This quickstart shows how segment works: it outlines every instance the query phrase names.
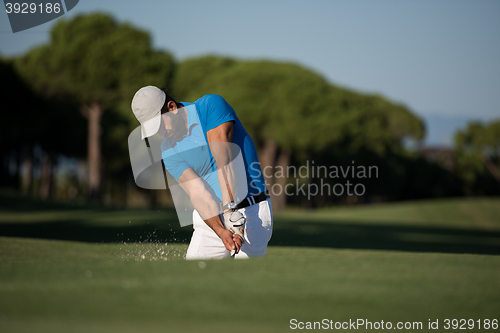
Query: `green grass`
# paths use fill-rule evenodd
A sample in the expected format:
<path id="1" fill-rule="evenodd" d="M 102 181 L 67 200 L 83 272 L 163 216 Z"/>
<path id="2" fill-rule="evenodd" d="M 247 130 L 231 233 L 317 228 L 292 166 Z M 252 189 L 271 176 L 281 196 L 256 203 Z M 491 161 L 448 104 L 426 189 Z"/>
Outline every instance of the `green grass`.
<path id="1" fill-rule="evenodd" d="M 289 321 L 293 318 L 302 321 L 365 319 L 375 322 L 422 321 L 425 329 L 429 320 L 439 320 L 443 332 L 443 319 L 500 319 L 500 234 L 500 199 L 428 201 L 324 210 L 312 212 L 290 211 L 276 215 L 273 241 L 266 258 L 247 260 L 183 261 L 187 245 L 182 243 L 190 235 L 190 229 L 175 227 L 175 215 L 168 211 L 129 211 L 40 203 L 5 195 L 0 198 L 0 267 L 0 332 L 225 332 L 290 332 Z"/>
<path id="2" fill-rule="evenodd" d="M 498 318 L 500 301 L 500 257 L 480 255 L 401 253 L 403 252 L 271 247 L 267 258 L 241 261 L 230 260 L 195 262 L 180 260 L 187 246 L 176 244 L 163 246 L 171 251 L 166 257 L 141 260 L 140 254 L 123 256 L 120 244 L 101 244 L 10 238 L 0 238 L 0 332 L 84 332 L 130 332 L 137 331 L 160 332 L 214 332 L 237 326 L 237 332 L 280 332 L 289 330 L 289 320 L 293 318 L 303 321 L 318 321 L 326 318 L 336 321 L 362 318 L 374 321 L 423 321 L 450 318 Z M 143 251 L 158 248 L 157 244 L 142 244 Z"/>
<path id="3" fill-rule="evenodd" d="M 352 223 L 367 223 L 381 225 L 401 225 L 462 228 L 471 228 L 485 230 L 500 230 L 500 198 L 464 198 L 457 199 L 426 200 L 407 202 L 389 203 L 351 207 L 342 207 L 318 210 L 311 212 L 305 212 L 301 210 L 290 210 L 279 215 L 284 219 L 295 219 L 307 217 L 319 221 L 348 221 Z"/>

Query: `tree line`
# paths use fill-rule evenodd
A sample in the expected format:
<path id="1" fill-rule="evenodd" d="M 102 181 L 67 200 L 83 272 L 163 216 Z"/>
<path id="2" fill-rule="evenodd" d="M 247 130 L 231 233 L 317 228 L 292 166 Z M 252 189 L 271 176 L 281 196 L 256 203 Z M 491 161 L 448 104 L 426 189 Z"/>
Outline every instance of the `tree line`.
<path id="1" fill-rule="evenodd" d="M 160 197 L 168 202 L 168 197 L 155 191 L 144 192 L 134 188 L 127 147 L 127 135 L 139 125 L 130 109 L 130 101 L 140 86 L 151 85 L 168 88 L 177 101 L 193 101 L 206 94 L 220 94 L 231 104 L 256 144 L 262 166 L 267 167 L 269 187 L 277 184 L 282 187 L 292 182 L 290 178 L 274 176 L 277 170 L 304 165 L 313 161 L 318 165 L 376 165 L 380 171 L 380 177 L 362 180 L 366 190 L 362 197 L 345 195 L 340 196 L 318 195 L 311 198 L 287 197 L 284 192 L 272 194 L 274 204 L 278 210 L 288 204 L 313 207 L 341 202 L 348 203 L 411 199 L 480 194 L 498 194 L 500 177 L 499 158 L 499 122 L 489 125 L 473 124 L 457 134 L 456 161 L 453 171 L 427 160 L 417 151 L 406 148 L 409 141 L 418 146 L 426 134 L 423 121 L 407 107 L 378 95 L 361 93 L 332 84 L 317 73 L 294 63 L 270 61 L 248 61 L 209 55 L 177 62 L 168 51 L 154 49 L 149 33 L 101 13 L 78 16 L 70 20 L 61 20 L 52 28 L 50 42 L 13 59 L 1 59 L 2 95 L 10 109 L 5 109 L 0 134 L 3 143 L 0 150 L 3 162 L 1 187 L 13 187 L 46 198 L 52 196 L 67 196 L 57 173 L 67 159 L 80 162 L 84 174 L 79 179 L 65 180 L 65 184 L 79 189 L 80 196 L 93 200 L 121 204 L 128 203 L 125 194 L 131 188 L 153 205 L 158 205 Z M 310 176 L 299 181 L 311 184 L 324 181 Z M 342 180 L 329 178 L 324 180 L 333 185 Z"/>

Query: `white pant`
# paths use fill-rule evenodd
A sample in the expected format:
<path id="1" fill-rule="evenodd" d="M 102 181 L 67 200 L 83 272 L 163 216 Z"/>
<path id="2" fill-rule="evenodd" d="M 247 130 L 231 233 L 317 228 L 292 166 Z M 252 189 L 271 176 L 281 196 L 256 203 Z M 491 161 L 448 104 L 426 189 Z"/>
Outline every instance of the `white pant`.
<path id="1" fill-rule="evenodd" d="M 245 241 L 235 258 L 246 258 L 254 256 L 265 256 L 268 243 L 272 235 L 273 219 L 271 203 L 270 199 L 268 199 L 239 210 L 246 219 L 244 234 Z M 201 218 L 197 211 L 193 210 L 193 224 L 194 230 L 186 256 L 186 260 L 205 259 L 220 259 L 230 257 L 230 251 L 227 251 L 222 241 L 217 235 Z"/>

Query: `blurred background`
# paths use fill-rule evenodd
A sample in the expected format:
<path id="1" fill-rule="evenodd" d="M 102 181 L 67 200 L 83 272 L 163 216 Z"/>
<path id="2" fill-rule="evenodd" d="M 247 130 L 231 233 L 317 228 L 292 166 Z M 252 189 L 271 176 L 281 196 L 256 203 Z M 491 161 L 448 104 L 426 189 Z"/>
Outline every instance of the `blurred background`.
<path id="1" fill-rule="evenodd" d="M 446 318 L 466 318 L 468 328 L 498 328 L 500 296 L 500 1 L 471 1 L 225 1 L 81 0 L 71 11 L 46 24 L 13 34 L 5 11 L 0 14 L 0 332 L 219 332 L 235 327 L 238 332 L 289 332 L 291 317 L 303 321 L 367 319 L 373 322 L 431 322 L 439 320 L 441 332 Z M 266 168 L 273 201 L 273 232 L 265 259 L 194 261 L 183 260 L 193 227 L 180 227 L 169 190 L 143 190 L 135 184 L 129 158 L 128 136 L 139 124 L 129 107 L 135 91 L 146 85 L 165 86 L 178 101 L 192 102 L 206 94 L 220 94 L 232 105 L 256 145 L 262 166 Z M 308 187 L 346 185 L 346 181 L 366 187 L 362 195 L 307 195 Z M 338 178 L 313 175 L 285 178 L 282 170 L 313 165 L 339 168 Z M 339 169 L 355 166 L 376 167 L 378 172 L 367 179 Z M 278 190 L 286 186 L 289 197 Z"/>
<path id="2" fill-rule="evenodd" d="M 193 101 L 206 94 L 220 94 L 232 105 L 257 146 L 261 163 L 275 170 L 312 163 L 327 166 L 378 166 L 378 177 L 360 180 L 367 187 L 363 196 L 335 195 L 298 196 L 273 195 L 274 208 L 281 211 L 285 206 L 309 208 L 394 201 L 451 197 L 496 196 L 500 195 L 500 62 L 500 3 L 496 1 L 468 2 L 431 1 L 414 3 L 392 1 L 338 2 L 318 1 L 312 5 L 297 1 L 281 1 L 248 3 L 227 1 L 206 2 L 114 1 L 80 1 L 72 11 L 53 21 L 17 34 L 11 32 L 6 13 L 0 12 L 0 59 L 2 114 L 0 125 L 1 189 L 35 198 L 123 207 L 173 207 L 169 191 L 142 190 L 135 185 L 128 155 L 127 137 L 139 124 L 129 108 L 134 92 L 146 85 L 166 87 L 178 101 Z M 268 177 L 269 184 L 298 186 L 293 179 Z M 300 179 L 301 184 L 319 184 L 320 178 Z M 323 182 L 344 184 L 346 179 L 327 178 Z"/>

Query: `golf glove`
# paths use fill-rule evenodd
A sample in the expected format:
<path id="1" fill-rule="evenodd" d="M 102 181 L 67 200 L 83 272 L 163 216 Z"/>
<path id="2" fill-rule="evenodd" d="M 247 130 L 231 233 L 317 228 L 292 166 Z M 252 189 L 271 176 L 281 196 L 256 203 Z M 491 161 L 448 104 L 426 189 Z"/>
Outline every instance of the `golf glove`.
<path id="1" fill-rule="evenodd" d="M 226 229 L 231 231 L 233 234 L 237 234 L 238 235 L 244 240 L 243 233 L 239 230 L 244 228 L 246 222 L 246 218 L 238 211 L 236 210 L 232 211 L 232 210 L 223 214 L 224 225 Z"/>

